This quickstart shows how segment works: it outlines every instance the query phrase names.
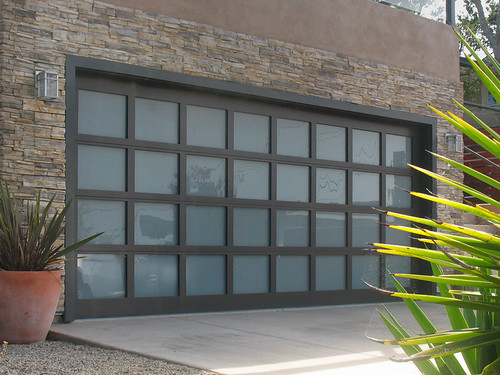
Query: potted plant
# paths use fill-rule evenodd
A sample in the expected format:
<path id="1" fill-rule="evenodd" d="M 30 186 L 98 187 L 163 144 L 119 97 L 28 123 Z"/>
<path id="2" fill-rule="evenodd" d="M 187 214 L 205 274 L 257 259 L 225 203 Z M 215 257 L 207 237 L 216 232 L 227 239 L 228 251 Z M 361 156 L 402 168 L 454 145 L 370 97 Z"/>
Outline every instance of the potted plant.
<path id="1" fill-rule="evenodd" d="M 60 267 L 65 255 L 95 238 L 102 233 L 92 236 L 67 247 L 59 240 L 65 229 L 64 218 L 71 202 L 71 199 L 60 212 L 56 210 L 54 214 L 50 214 L 54 197 L 51 198 L 45 207 L 41 208 L 41 198 L 39 192 L 34 203 L 28 205 L 24 215 L 22 209 L 12 197 L 6 184 L 0 184 L 0 341 L 6 341 L 10 343 L 31 343 L 44 341 L 50 328 L 56 310 L 61 288 L 61 274 Z"/>

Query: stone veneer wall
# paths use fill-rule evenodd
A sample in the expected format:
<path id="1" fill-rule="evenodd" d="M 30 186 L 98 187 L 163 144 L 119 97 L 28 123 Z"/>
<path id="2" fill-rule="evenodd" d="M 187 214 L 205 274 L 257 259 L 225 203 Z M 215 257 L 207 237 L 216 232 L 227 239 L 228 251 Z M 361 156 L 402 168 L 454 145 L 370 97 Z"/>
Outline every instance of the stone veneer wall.
<path id="1" fill-rule="evenodd" d="M 0 174 L 19 199 L 31 199 L 39 188 L 45 198 L 56 194 L 56 204 L 62 207 L 65 197 L 65 63 L 67 54 L 90 57 L 230 81 L 371 106 L 432 116 L 428 103 L 443 110 L 453 110 L 451 98 L 462 98 L 461 83 L 424 75 L 420 73 L 304 46 L 234 32 L 139 10 L 133 10 L 90 0 L 0 0 Z M 43 101 L 35 99 L 34 76 L 35 67 L 59 72 L 60 78 L 60 98 L 52 101 Z M 444 133 L 451 131 L 447 123 L 440 120 L 437 132 L 438 150 L 444 154 Z M 451 198 L 461 199 L 461 193 L 440 185 L 438 192 Z M 460 220 L 455 213 L 438 208 L 440 219 Z M 448 175 L 453 174 L 442 164 L 438 162 L 438 173 Z M 63 298 L 57 311 L 63 311 Z"/>

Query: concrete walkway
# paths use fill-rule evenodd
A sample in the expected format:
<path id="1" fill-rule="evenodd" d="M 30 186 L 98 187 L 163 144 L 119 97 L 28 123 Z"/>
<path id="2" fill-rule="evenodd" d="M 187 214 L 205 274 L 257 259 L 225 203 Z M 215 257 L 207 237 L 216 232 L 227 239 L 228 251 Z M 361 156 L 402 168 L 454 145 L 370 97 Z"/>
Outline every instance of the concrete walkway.
<path id="1" fill-rule="evenodd" d="M 119 349 L 190 366 L 230 375 L 270 375 L 293 374 L 309 375 L 346 374 L 420 374 L 412 363 L 394 363 L 387 358 L 402 354 L 401 349 L 375 343 L 367 339 L 366 335 L 381 338 L 391 338 L 376 311 L 382 305 L 369 304 L 365 305 L 338 306 L 313 308 L 222 313 L 174 315 L 87 320 L 82 320 L 67 324 L 53 324 L 50 336 L 55 338 Z M 420 333 L 403 303 L 391 303 L 386 305 L 409 331 Z M 438 329 L 448 329 L 446 314 L 442 307 L 425 304 L 424 308 Z"/>

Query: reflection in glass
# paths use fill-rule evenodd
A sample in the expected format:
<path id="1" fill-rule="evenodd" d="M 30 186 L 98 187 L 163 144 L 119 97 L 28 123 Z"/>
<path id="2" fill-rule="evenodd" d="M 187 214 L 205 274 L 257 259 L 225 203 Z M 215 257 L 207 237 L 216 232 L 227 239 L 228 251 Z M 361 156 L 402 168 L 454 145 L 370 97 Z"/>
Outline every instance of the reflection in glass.
<path id="1" fill-rule="evenodd" d="M 226 261 L 225 256 L 213 255 L 188 255 L 186 258 L 186 295 L 218 295 L 226 293 Z"/>
<path id="2" fill-rule="evenodd" d="M 156 100 L 136 98 L 135 103 L 135 139 L 141 140 L 170 143 L 178 143 L 179 115 L 179 104 Z"/>
<path id="3" fill-rule="evenodd" d="M 136 203 L 135 206 L 134 224 L 135 244 L 142 245 L 178 245 L 178 209 L 177 205 L 170 204 L 148 203 Z"/>
<path id="4" fill-rule="evenodd" d="M 140 192 L 174 194 L 178 194 L 178 158 L 177 154 L 172 154 L 157 152 L 141 151 L 137 150 L 135 153 L 135 191 Z"/>
<path id="5" fill-rule="evenodd" d="M 123 255 L 101 254 L 78 254 L 83 258 L 77 259 L 78 295 L 78 299 L 118 298 L 124 298 L 126 295 L 126 257 Z"/>
<path id="6" fill-rule="evenodd" d="M 352 247 L 366 247 L 370 243 L 380 242 L 380 232 L 379 215 L 373 214 L 352 214 Z"/>
<path id="7" fill-rule="evenodd" d="M 378 287 L 380 286 L 380 260 L 378 255 L 360 255 L 356 256 L 352 256 L 352 289 L 370 289 L 363 281 L 367 282 L 371 285 Z"/>
<path id="8" fill-rule="evenodd" d="M 284 119 L 277 118 L 277 153 L 280 155 L 303 157 L 309 157 L 309 122 Z"/>
<path id="9" fill-rule="evenodd" d="M 201 206 L 189 205 L 186 208 L 186 239 L 187 245 L 211 246 L 222 246 L 226 245 L 226 209 L 223 207 Z"/>
<path id="10" fill-rule="evenodd" d="M 411 208 L 411 196 L 409 192 L 411 189 L 411 177 L 407 176 L 386 175 L 386 205 L 390 207 Z"/>
<path id="11" fill-rule="evenodd" d="M 105 232 L 90 242 L 92 244 L 125 244 L 126 240 L 126 209 L 125 202 L 116 201 L 88 200 L 79 199 L 77 206 L 77 237 L 79 241 L 97 233 Z"/>
<path id="12" fill-rule="evenodd" d="M 264 255 L 244 255 L 242 256 L 234 256 L 233 261 L 233 292 L 236 294 L 259 293 L 269 293 L 270 278 L 269 257 Z"/>
<path id="13" fill-rule="evenodd" d="M 352 132 L 353 162 L 357 163 L 375 165 L 380 165 L 380 133 L 376 132 L 366 131 L 354 129 Z"/>
<path id="14" fill-rule="evenodd" d="M 235 246 L 269 246 L 269 237 L 270 226 L 269 209 L 252 208 L 234 208 L 233 213 L 233 240 Z"/>
<path id="15" fill-rule="evenodd" d="M 78 90 L 78 133 L 85 134 L 121 138 L 126 138 L 126 127 L 127 119 L 126 110 L 127 100 L 126 96 L 82 90 Z"/>
<path id="16" fill-rule="evenodd" d="M 276 292 L 291 292 L 308 291 L 310 283 L 309 280 L 309 257 L 301 255 L 282 255 L 276 257 Z"/>
<path id="17" fill-rule="evenodd" d="M 346 132 L 345 128 L 335 126 L 316 124 L 316 158 L 335 161 L 345 161 L 346 155 Z"/>
<path id="18" fill-rule="evenodd" d="M 309 246 L 309 211 L 289 210 L 276 210 L 276 246 L 303 247 Z"/>
<path id="19" fill-rule="evenodd" d="M 192 156 L 187 156 L 187 194 L 199 196 L 224 197 L 226 194 L 226 163 L 225 159 L 208 157 Z"/>
<path id="20" fill-rule="evenodd" d="M 411 246 L 411 234 L 407 232 L 395 229 L 389 227 L 385 227 L 386 229 L 386 243 L 405 246 Z M 385 215 L 385 223 L 390 225 L 405 226 L 409 227 L 410 225 L 409 221 L 398 218 L 391 216 Z"/>
<path id="21" fill-rule="evenodd" d="M 234 150 L 264 153 L 269 153 L 270 138 L 270 120 L 268 116 L 265 116 L 234 112 Z"/>
<path id="22" fill-rule="evenodd" d="M 411 138 L 409 137 L 387 134 L 386 137 L 386 166 L 402 168 L 410 168 L 407 164 L 412 162 L 411 157 Z"/>
<path id="23" fill-rule="evenodd" d="M 126 150 L 119 148 L 102 147 L 85 145 L 78 145 L 78 189 L 89 189 L 113 191 L 125 191 L 126 187 Z"/>
<path id="24" fill-rule="evenodd" d="M 316 201 L 319 203 L 327 203 L 346 204 L 346 171 L 342 170 L 338 170 L 321 168 L 316 168 Z"/>
<path id="25" fill-rule="evenodd" d="M 353 174 L 353 205 L 371 205 L 375 206 L 380 205 L 380 175 L 376 173 L 372 173 L 358 172 L 354 171 Z"/>
<path id="26" fill-rule="evenodd" d="M 291 165 L 277 164 L 277 200 L 288 201 L 309 202 L 309 167 Z"/>
<path id="27" fill-rule="evenodd" d="M 346 218 L 344 213 L 318 212 L 316 214 L 316 247 L 346 247 Z"/>
<path id="28" fill-rule="evenodd" d="M 269 163 L 237 160 L 234 160 L 234 185 L 233 192 L 235 198 L 260 199 L 269 199 Z"/>
<path id="29" fill-rule="evenodd" d="M 187 105 L 187 144 L 189 145 L 219 148 L 226 148 L 226 111 L 224 110 Z"/>
<path id="30" fill-rule="evenodd" d="M 346 263 L 345 256 L 316 256 L 316 290 L 320 291 L 329 290 L 341 290 L 346 289 Z"/>
<path id="31" fill-rule="evenodd" d="M 134 255 L 134 293 L 135 297 L 151 297 L 174 296 L 178 296 L 178 257 L 174 255 Z"/>

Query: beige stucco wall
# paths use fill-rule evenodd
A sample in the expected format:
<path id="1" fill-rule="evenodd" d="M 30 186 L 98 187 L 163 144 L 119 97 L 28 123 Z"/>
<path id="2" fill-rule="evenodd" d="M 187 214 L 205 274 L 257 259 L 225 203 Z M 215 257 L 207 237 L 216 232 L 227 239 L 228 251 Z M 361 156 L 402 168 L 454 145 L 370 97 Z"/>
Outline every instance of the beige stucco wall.
<path id="1" fill-rule="evenodd" d="M 420 17 L 399 9 L 392 8 L 369 0 L 164 0 L 104 0 L 108 3 L 148 11 L 156 12 L 178 18 L 216 26 L 227 30 L 274 39 L 367 59 L 374 62 L 416 71 L 432 76 L 459 81 L 458 41 L 450 26 Z"/>

